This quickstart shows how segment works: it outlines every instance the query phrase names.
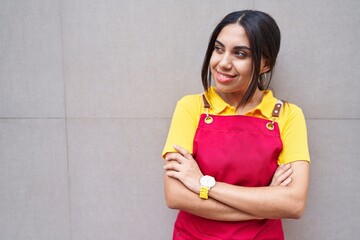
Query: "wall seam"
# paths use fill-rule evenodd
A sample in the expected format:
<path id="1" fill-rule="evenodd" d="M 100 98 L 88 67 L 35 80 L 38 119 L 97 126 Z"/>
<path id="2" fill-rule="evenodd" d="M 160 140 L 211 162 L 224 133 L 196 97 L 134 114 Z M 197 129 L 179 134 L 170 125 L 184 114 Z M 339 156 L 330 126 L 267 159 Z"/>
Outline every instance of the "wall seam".
<path id="1" fill-rule="evenodd" d="M 65 72 L 64 68 L 65 64 L 64 53 L 64 45 L 63 24 L 63 7 L 62 0 L 59 0 L 59 9 L 60 27 L 60 31 L 61 37 L 60 35 L 61 48 L 62 70 L 63 83 L 64 103 L 64 118 L 65 130 L 66 152 L 67 170 L 68 192 L 68 201 L 69 227 L 69 234 L 70 240 L 72 240 L 73 239 L 72 234 L 72 223 L 71 198 L 71 194 L 70 173 L 70 167 L 69 152 L 69 148 L 68 127 L 67 111 L 66 90 Z"/>

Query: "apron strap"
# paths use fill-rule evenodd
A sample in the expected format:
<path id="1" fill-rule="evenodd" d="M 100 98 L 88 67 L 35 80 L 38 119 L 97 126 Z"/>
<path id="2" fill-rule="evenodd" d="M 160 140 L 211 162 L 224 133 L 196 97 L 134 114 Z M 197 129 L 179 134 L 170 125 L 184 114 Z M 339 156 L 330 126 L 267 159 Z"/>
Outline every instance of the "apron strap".
<path id="1" fill-rule="evenodd" d="M 283 105 L 283 101 L 279 100 L 278 101 L 277 103 L 276 103 L 272 112 L 272 116 L 273 120 L 272 121 L 267 123 L 266 126 L 266 128 L 270 130 L 270 131 L 274 130 L 274 127 L 276 119 L 279 117 L 280 113 L 280 111 Z"/>
<path id="2" fill-rule="evenodd" d="M 202 96 L 204 107 L 206 110 L 206 119 L 205 117 L 204 122 L 207 124 L 211 124 L 213 122 L 213 118 L 209 115 L 209 110 L 211 107 L 206 98 L 204 94 L 202 94 Z"/>
<path id="3" fill-rule="evenodd" d="M 278 118 L 280 114 L 280 111 L 283 105 L 283 101 L 279 100 L 278 101 L 277 103 L 276 103 L 272 112 L 272 117 L 274 118 Z"/>
<path id="4" fill-rule="evenodd" d="M 206 109 L 210 108 L 211 108 L 211 107 L 206 98 L 204 93 L 203 92 L 202 96 L 204 107 L 204 108 L 208 108 Z"/>

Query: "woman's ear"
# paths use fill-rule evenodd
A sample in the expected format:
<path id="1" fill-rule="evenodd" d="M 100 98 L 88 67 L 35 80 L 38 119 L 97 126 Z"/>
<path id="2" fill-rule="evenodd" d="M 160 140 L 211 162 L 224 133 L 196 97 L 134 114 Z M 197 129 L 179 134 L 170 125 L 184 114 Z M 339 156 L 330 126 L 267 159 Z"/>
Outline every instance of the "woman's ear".
<path id="1" fill-rule="evenodd" d="M 260 74 L 268 72 L 271 70 L 269 63 L 269 61 L 267 59 L 263 58 L 261 58 Z"/>

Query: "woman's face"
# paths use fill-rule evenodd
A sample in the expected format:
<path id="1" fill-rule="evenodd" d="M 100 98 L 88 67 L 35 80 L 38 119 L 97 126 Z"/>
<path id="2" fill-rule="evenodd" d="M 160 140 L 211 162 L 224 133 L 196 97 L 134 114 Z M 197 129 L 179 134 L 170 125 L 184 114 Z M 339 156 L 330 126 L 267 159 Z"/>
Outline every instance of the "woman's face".
<path id="1" fill-rule="evenodd" d="M 229 24 L 222 29 L 217 38 L 215 43 L 213 52 L 210 61 L 210 69 L 216 86 L 216 90 L 220 95 L 225 94 L 230 94 L 235 93 L 241 96 L 245 93 L 249 85 L 252 75 L 252 60 L 249 40 L 243 27 L 238 24 Z"/>

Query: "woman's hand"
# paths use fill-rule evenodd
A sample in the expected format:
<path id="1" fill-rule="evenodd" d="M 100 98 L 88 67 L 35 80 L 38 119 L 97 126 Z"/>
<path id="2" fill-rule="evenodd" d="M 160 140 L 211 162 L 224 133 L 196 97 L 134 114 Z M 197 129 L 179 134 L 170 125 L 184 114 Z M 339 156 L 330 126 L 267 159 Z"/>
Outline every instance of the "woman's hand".
<path id="1" fill-rule="evenodd" d="M 288 164 L 282 165 L 279 166 L 275 172 L 271 182 L 270 185 L 271 186 L 286 186 L 291 183 L 292 179 L 291 176 L 293 172 L 291 168 L 291 164 L 289 162 Z"/>
<path id="2" fill-rule="evenodd" d="M 165 158 L 165 166 L 164 164 L 165 174 L 170 177 L 177 179 L 183 183 L 187 188 L 197 194 L 199 194 L 200 188 L 200 179 L 203 175 L 197 163 L 190 153 L 185 149 L 179 146 L 175 145 L 173 146 L 177 152 L 168 153 Z"/>

